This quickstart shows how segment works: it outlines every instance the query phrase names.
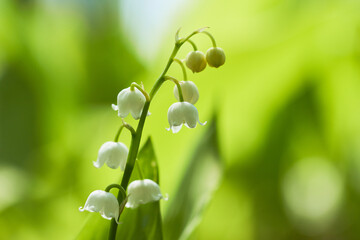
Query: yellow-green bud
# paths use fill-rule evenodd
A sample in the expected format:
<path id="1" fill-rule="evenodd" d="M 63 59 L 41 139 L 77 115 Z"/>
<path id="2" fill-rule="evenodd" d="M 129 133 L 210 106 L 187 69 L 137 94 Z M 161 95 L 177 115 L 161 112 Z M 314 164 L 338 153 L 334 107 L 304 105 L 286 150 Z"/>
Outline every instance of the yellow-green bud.
<path id="1" fill-rule="evenodd" d="M 225 55 L 223 49 L 222 49 L 218 47 L 213 47 L 209 49 L 208 48 L 206 55 L 206 59 L 209 65 L 209 66 L 217 68 L 224 64 L 225 62 Z"/>
<path id="2" fill-rule="evenodd" d="M 194 72 L 200 72 L 205 69 L 206 65 L 207 65 L 204 53 L 203 53 L 200 51 L 193 51 L 189 53 L 186 58 L 186 66 Z"/>

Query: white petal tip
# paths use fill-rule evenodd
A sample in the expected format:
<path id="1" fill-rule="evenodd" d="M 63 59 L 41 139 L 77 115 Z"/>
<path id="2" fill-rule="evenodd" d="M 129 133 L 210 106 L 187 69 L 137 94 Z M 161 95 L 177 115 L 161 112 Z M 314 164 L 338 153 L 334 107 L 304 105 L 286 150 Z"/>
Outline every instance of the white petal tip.
<path id="1" fill-rule="evenodd" d="M 105 219 L 110 220 L 112 219 L 112 217 L 108 217 L 103 214 L 100 215 Z"/>
<path id="2" fill-rule="evenodd" d="M 133 206 L 135 205 L 129 204 L 128 203 L 124 206 L 127 208 L 133 209 L 137 207 Z"/>
<path id="3" fill-rule="evenodd" d="M 172 133 L 174 133 L 174 134 L 179 132 L 181 128 L 177 128 L 171 127 L 170 128 L 166 128 L 167 131 L 170 131 L 171 129 Z"/>
<path id="4" fill-rule="evenodd" d="M 169 197 L 167 193 L 166 193 L 164 197 L 162 198 L 166 201 L 168 201 Z"/>
<path id="5" fill-rule="evenodd" d="M 114 104 L 111 105 L 111 106 L 114 111 L 118 111 L 118 106 Z"/>
<path id="6" fill-rule="evenodd" d="M 203 126 L 207 124 L 207 121 L 206 121 L 203 123 L 202 124 L 199 120 L 199 124 Z"/>
<path id="7" fill-rule="evenodd" d="M 181 129 L 183 124 L 182 124 L 178 126 L 172 126 L 171 129 L 174 134 L 179 132 Z"/>
<path id="8" fill-rule="evenodd" d="M 108 165 L 109 168 L 113 169 L 117 169 L 119 166 Z"/>
<path id="9" fill-rule="evenodd" d="M 97 168 L 100 168 L 101 167 L 98 162 L 93 161 L 93 166 Z"/>
<path id="10" fill-rule="evenodd" d="M 79 211 L 82 212 L 85 210 L 83 207 L 79 207 Z"/>

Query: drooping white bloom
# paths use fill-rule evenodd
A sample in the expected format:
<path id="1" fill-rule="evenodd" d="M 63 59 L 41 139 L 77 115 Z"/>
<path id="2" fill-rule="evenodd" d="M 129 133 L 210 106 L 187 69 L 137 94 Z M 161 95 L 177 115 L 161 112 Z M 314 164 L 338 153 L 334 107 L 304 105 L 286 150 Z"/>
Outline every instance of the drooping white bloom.
<path id="1" fill-rule="evenodd" d="M 125 144 L 124 144 L 120 142 L 114 142 L 108 141 L 103 144 L 100 148 L 98 153 L 98 157 L 96 162 L 93 162 L 93 165 L 98 168 L 102 167 L 105 162 L 110 168 L 115 169 L 119 167 L 123 171 L 125 167 L 127 159 L 128 153 L 128 149 Z"/>
<path id="2" fill-rule="evenodd" d="M 178 133 L 181 129 L 183 124 L 189 128 L 195 128 L 197 123 L 197 122 L 201 125 L 205 125 L 206 123 L 207 122 L 201 123 L 199 120 L 198 111 L 195 106 L 190 103 L 186 102 L 176 102 L 169 107 L 168 114 L 168 121 L 170 125 L 170 126 L 167 130 L 171 129 L 173 133 Z"/>
<path id="3" fill-rule="evenodd" d="M 155 182 L 149 179 L 145 179 L 143 180 L 136 180 L 130 183 L 128 187 L 128 200 L 125 206 L 128 208 L 136 208 L 141 204 L 145 204 L 150 202 L 157 201 L 165 197 L 162 196 L 159 185 Z M 167 200 L 167 198 L 164 199 Z"/>
<path id="4" fill-rule="evenodd" d="M 99 212 L 103 218 L 110 220 L 113 217 L 118 224 L 119 212 L 119 204 L 117 198 L 111 193 L 100 190 L 96 190 L 91 193 L 87 199 L 84 207 L 80 207 L 79 210 L 82 212 L 86 210 L 90 212 Z"/>
<path id="5" fill-rule="evenodd" d="M 198 101 L 199 97 L 199 94 L 198 89 L 195 84 L 191 81 L 179 81 L 182 92 L 182 96 L 183 94 L 184 101 L 194 104 Z M 174 94 L 175 98 L 179 101 L 179 95 L 177 85 L 175 85 L 174 90 Z"/>
<path id="6" fill-rule="evenodd" d="M 112 104 L 112 108 L 116 111 L 118 111 L 118 116 L 122 118 L 125 118 L 130 112 L 132 116 L 135 120 L 136 120 L 140 118 L 146 99 L 142 92 L 136 88 L 133 89 L 133 91 L 130 87 L 120 91 L 117 97 L 117 105 Z"/>

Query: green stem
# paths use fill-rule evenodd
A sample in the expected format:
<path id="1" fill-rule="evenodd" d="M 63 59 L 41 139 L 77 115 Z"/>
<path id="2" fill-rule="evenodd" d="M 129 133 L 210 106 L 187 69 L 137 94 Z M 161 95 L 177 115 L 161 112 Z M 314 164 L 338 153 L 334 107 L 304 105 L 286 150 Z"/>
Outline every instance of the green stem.
<path id="1" fill-rule="evenodd" d="M 182 91 L 182 89 L 178 80 L 173 77 L 169 76 L 165 76 L 165 80 L 170 80 L 174 82 L 177 86 L 179 97 L 180 102 L 184 102 Z"/>
<path id="2" fill-rule="evenodd" d="M 134 82 L 131 84 L 131 88 L 132 88 L 136 87 L 144 96 L 146 99 L 146 101 L 150 101 L 150 98 L 148 94 L 141 86 Z"/>
<path id="3" fill-rule="evenodd" d="M 185 67 L 183 63 L 180 59 L 176 58 L 174 58 L 175 63 L 176 62 L 181 66 L 183 74 L 184 81 L 187 81 L 187 75 Z"/>
<path id="4" fill-rule="evenodd" d="M 135 131 L 130 124 L 127 123 L 122 119 L 123 124 L 120 126 L 114 139 L 114 142 L 118 142 L 119 137 L 124 127 L 130 131 L 132 135 L 135 134 Z"/>
<path id="5" fill-rule="evenodd" d="M 184 42 L 177 42 L 174 47 L 173 51 L 170 56 L 168 62 L 160 76 L 155 83 L 153 87 L 150 92 L 150 100 L 151 102 L 153 98 L 165 80 L 165 75 L 173 62 L 175 57 L 181 46 Z"/>
<path id="6" fill-rule="evenodd" d="M 116 135 L 114 139 L 114 142 L 118 142 L 118 140 L 123 128 L 124 128 L 124 125 L 121 125 L 118 130 Z"/>
<path id="7" fill-rule="evenodd" d="M 197 52 L 197 46 L 196 45 L 192 40 L 188 39 L 187 42 L 189 42 L 192 46 L 195 52 L 196 50 Z"/>
<path id="8" fill-rule="evenodd" d="M 132 136 L 136 133 L 134 129 L 131 125 L 124 121 L 124 119 L 122 119 L 123 127 L 124 127 L 129 130 L 132 135 Z"/>
<path id="9" fill-rule="evenodd" d="M 210 33 L 206 31 L 202 31 L 202 33 L 207 34 L 205 35 L 209 36 L 210 40 L 211 39 L 213 47 L 216 48 L 217 44 L 216 46 L 216 42 L 214 38 Z"/>
<path id="10" fill-rule="evenodd" d="M 123 199 L 127 198 L 126 197 L 126 193 L 122 186 L 118 184 L 110 184 L 110 185 L 106 187 L 105 192 L 109 192 L 112 188 L 116 188 L 119 189 L 119 195 L 121 192 L 122 198 Z"/>

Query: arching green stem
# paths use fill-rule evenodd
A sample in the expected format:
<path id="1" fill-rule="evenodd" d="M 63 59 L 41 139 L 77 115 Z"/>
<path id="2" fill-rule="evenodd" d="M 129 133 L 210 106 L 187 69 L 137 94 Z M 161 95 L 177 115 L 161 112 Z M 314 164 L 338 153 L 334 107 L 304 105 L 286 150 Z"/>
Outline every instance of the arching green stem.
<path id="1" fill-rule="evenodd" d="M 116 188 L 119 189 L 119 194 L 123 195 L 122 196 L 122 199 L 125 199 L 126 197 L 126 193 L 122 186 L 118 184 L 111 184 L 107 186 L 105 190 L 105 192 L 109 192 L 112 188 Z"/>
<path id="2" fill-rule="evenodd" d="M 135 133 L 135 131 L 131 125 L 127 123 L 122 119 L 122 124 L 119 128 L 115 136 L 114 141 L 114 142 L 118 142 L 119 137 L 124 127 L 130 131 L 133 136 Z"/>
<path id="3" fill-rule="evenodd" d="M 196 45 L 192 40 L 188 39 L 187 42 L 189 42 L 192 46 L 195 52 L 196 50 L 197 52 L 197 46 Z"/>
<path id="4" fill-rule="evenodd" d="M 174 82 L 177 86 L 178 91 L 179 95 L 179 98 L 180 102 L 184 102 L 182 91 L 179 81 L 173 77 L 169 76 L 165 76 L 165 80 L 170 80 Z"/>
<path id="5" fill-rule="evenodd" d="M 209 27 L 204 27 L 199 29 L 198 29 L 194 31 L 185 38 L 180 38 L 177 42 L 177 43 L 181 43 L 182 44 L 187 41 L 192 37 L 197 34 L 202 32 Z"/>
<path id="6" fill-rule="evenodd" d="M 124 127 L 129 130 L 133 137 L 134 134 L 135 136 L 135 132 L 136 133 L 134 129 L 131 125 L 126 122 L 125 121 L 122 117 L 121 121 L 122 120 L 123 127 Z"/>
<path id="7" fill-rule="evenodd" d="M 134 82 L 132 84 L 131 82 L 130 89 L 136 88 L 135 87 L 140 91 L 141 91 L 144 96 L 145 96 L 146 100 L 146 101 L 150 101 L 150 98 L 147 92 L 138 84 Z"/>
<path id="8" fill-rule="evenodd" d="M 174 58 L 175 63 L 176 62 L 181 66 L 183 74 L 184 81 L 187 81 L 187 75 L 185 67 L 183 63 L 180 59 L 176 58 Z"/>
<path id="9" fill-rule="evenodd" d="M 121 125 L 118 130 L 116 135 L 114 139 L 114 142 L 118 142 L 119 137 L 124 127 L 124 125 Z"/>
<path id="10" fill-rule="evenodd" d="M 201 32 L 205 34 L 211 39 L 213 47 L 215 48 L 216 47 L 216 43 L 215 39 L 210 33 L 206 31 L 203 31 Z"/>

